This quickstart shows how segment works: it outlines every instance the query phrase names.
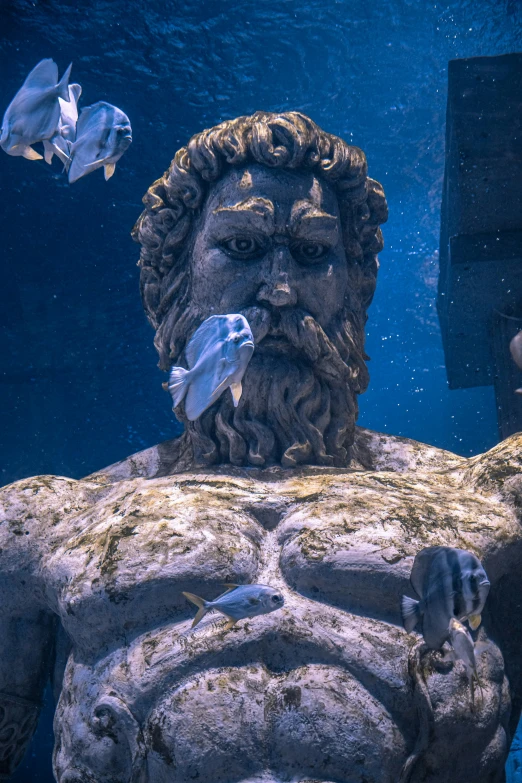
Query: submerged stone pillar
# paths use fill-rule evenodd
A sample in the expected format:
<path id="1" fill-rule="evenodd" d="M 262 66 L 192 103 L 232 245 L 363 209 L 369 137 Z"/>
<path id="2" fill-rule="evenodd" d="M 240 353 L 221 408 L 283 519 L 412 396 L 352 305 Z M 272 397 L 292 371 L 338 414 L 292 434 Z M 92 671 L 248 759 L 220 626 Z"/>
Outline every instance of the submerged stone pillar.
<path id="1" fill-rule="evenodd" d="M 522 430 L 522 396 L 513 393 L 520 384 L 520 374 L 510 357 L 508 343 L 522 314 L 522 53 L 491 57 L 480 57 L 450 61 L 449 70 L 446 140 L 446 161 L 442 204 L 438 309 L 442 332 L 448 382 L 451 389 L 493 384 L 495 388 L 500 438 Z"/>

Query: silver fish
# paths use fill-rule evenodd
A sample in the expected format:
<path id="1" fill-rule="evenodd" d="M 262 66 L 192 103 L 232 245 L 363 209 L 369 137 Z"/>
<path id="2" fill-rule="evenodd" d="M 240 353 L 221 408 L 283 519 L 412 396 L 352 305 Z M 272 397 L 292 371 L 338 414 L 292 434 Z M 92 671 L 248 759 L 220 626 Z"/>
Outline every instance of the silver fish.
<path id="1" fill-rule="evenodd" d="M 130 121 L 126 114 L 118 108 L 108 103 L 102 101 L 82 109 L 76 128 L 76 139 L 70 146 L 71 160 L 68 174 L 70 183 L 103 166 L 106 181 L 112 176 L 117 162 L 132 143 L 132 131 Z"/>
<path id="2" fill-rule="evenodd" d="M 404 595 L 401 600 L 401 610 L 403 622 L 406 631 L 411 632 L 418 623 L 422 622 L 422 633 L 425 641 L 429 648 L 438 650 L 449 637 L 450 619 L 467 620 L 474 631 L 480 625 L 482 612 L 490 586 L 486 573 L 477 557 L 468 551 L 449 547 L 429 547 L 416 554 L 410 578 L 411 585 L 421 600 L 419 602 Z"/>
<path id="3" fill-rule="evenodd" d="M 22 156 L 30 160 L 42 159 L 41 155 L 32 148 L 32 144 L 52 138 L 58 129 L 60 118 L 60 109 L 59 98 L 66 102 L 70 101 L 68 85 L 72 64 L 69 65 L 59 82 L 57 64 L 51 59 L 43 59 L 32 70 L 8 107 L 3 118 L 0 139 L 0 145 L 5 152 L 14 156 Z"/>
<path id="4" fill-rule="evenodd" d="M 522 370 L 522 329 L 513 337 L 511 341 L 509 346 L 512 358 L 518 368 Z M 515 390 L 515 393 L 522 394 L 522 388 L 520 388 Z"/>
<path id="5" fill-rule="evenodd" d="M 60 107 L 60 118 L 57 131 L 51 139 L 43 142 L 45 152 L 44 156 L 46 163 L 51 164 L 53 155 L 57 155 L 67 169 L 70 164 L 70 148 L 76 137 L 76 128 L 78 117 L 78 108 L 77 104 L 82 92 L 82 87 L 78 84 L 73 84 L 68 87 L 69 93 L 69 103 L 60 98 L 58 99 Z"/>
<path id="6" fill-rule="evenodd" d="M 168 389 L 172 397 L 174 410 L 185 398 L 185 412 L 188 419 L 193 422 L 209 407 L 213 404 L 226 389 L 230 388 L 234 404 L 237 408 L 242 392 L 242 379 L 254 350 L 253 336 L 247 321 L 241 314 L 210 316 L 203 322 L 192 337 L 187 346 L 185 352 L 189 369 L 173 367 L 169 375 Z"/>
<path id="7" fill-rule="evenodd" d="M 228 590 L 213 601 L 208 601 L 188 592 L 183 592 L 184 596 L 199 608 L 192 624 L 193 629 L 209 611 L 217 610 L 229 619 L 228 628 L 232 627 L 238 620 L 269 613 L 283 607 L 284 599 L 280 592 L 266 585 L 254 584 L 241 586 L 233 584 L 225 584 Z"/>

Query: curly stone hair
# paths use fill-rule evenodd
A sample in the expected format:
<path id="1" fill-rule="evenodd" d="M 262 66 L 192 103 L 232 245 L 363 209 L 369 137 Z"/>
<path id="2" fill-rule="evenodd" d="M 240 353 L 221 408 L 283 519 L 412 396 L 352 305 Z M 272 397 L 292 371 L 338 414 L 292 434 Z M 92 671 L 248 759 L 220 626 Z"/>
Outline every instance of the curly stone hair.
<path id="1" fill-rule="evenodd" d="M 312 171 L 333 185 L 338 196 L 345 248 L 348 259 L 360 267 L 359 298 L 361 308 L 364 313 L 371 302 L 375 288 L 377 269 L 377 255 L 384 245 L 379 225 L 387 220 L 387 205 L 382 188 L 379 183 L 367 177 L 367 162 L 363 151 L 322 130 L 308 117 L 298 112 L 273 113 L 257 112 L 252 115 L 229 120 L 193 136 L 187 145 L 177 152 L 167 172 L 152 184 L 143 199 L 145 207 L 132 232 L 132 237 L 142 246 L 139 264 L 141 268 L 140 287 L 145 310 L 152 327 L 158 328 L 174 299 L 180 304 L 188 297 L 189 271 L 184 252 L 194 218 L 199 214 L 210 184 L 219 179 L 228 168 L 257 163 L 273 168 L 302 169 Z"/>

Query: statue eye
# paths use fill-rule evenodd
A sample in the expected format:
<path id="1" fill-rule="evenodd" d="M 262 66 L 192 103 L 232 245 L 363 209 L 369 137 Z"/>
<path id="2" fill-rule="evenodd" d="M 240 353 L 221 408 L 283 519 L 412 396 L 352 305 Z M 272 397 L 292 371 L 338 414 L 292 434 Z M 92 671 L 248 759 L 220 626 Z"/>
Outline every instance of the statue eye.
<path id="1" fill-rule="evenodd" d="M 236 236 L 224 241 L 221 246 L 230 257 L 241 259 L 250 259 L 262 255 L 264 249 L 262 243 L 256 238 L 248 236 Z"/>
<path id="2" fill-rule="evenodd" d="M 302 242 L 292 246 L 292 254 L 297 261 L 302 264 L 312 264 L 321 262 L 329 252 L 329 246 L 318 243 L 310 242 Z"/>

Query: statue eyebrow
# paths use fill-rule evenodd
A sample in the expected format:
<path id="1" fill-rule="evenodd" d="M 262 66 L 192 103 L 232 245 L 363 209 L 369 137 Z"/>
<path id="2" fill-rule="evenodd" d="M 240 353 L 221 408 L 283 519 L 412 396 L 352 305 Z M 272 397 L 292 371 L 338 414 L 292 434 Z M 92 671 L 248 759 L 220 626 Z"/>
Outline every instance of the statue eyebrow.
<path id="1" fill-rule="evenodd" d="M 339 229 L 338 218 L 334 215 L 327 213 L 308 201 L 303 200 L 295 203 L 292 209 L 290 218 L 289 227 L 291 234 L 300 238 L 317 240 L 322 239 L 326 240 L 331 243 L 337 240 Z"/>
<path id="2" fill-rule="evenodd" d="M 274 209 L 273 203 L 267 199 L 256 197 L 251 197 L 234 205 L 217 207 L 211 214 L 219 220 L 223 217 L 228 224 L 231 218 L 236 226 L 253 229 L 268 234 L 273 234 L 275 230 Z"/>

